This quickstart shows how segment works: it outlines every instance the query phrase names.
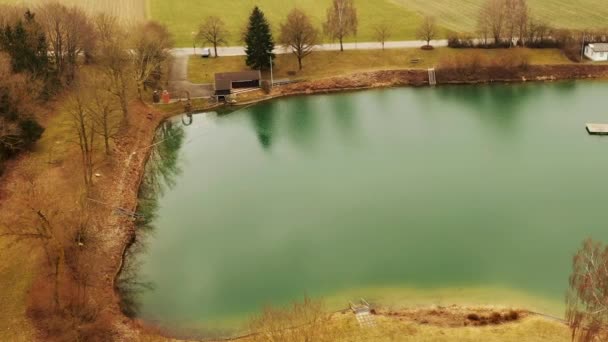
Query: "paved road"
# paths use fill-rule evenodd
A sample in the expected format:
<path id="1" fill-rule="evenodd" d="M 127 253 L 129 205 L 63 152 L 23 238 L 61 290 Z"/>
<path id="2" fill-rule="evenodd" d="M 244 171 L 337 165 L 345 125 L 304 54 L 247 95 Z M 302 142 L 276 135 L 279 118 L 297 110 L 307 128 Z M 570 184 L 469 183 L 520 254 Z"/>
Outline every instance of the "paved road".
<path id="1" fill-rule="evenodd" d="M 189 81 L 188 80 L 188 55 L 184 54 L 176 54 L 173 60 L 173 63 L 170 69 L 168 87 L 170 93 L 172 98 L 185 97 L 184 92 L 185 91 L 189 92 L 191 98 L 207 97 L 213 94 L 213 86 L 210 84 L 195 84 Z"/>
<path id="2" fill-rule="evenodd" d="M 382 48 L 381 44 L 377 42 L 363 42 L 359 43 L 344 43 L 344 50 L 373 50 Z M 392 41 L 385 43 L 385 48 L 389 49 L 400 48 L 419 48 L 427 42 L 421 41 Z M 245 55 L 245 48 L 242 46 L 233 46 L 229 47 L 218 47 L 218 54 L 221 56 L 241 56 Z M 201 48 L 177 48 L 172 50 L 173 54 L 176 56 L 189 56 L 195 54 L 202 53 Z M 315 47 L 315 51 L 336 51 L 340 50 L 340 44 L 322 44 Z M 436 47 L 444 47 L 448 44 L 447 40 L 433 40 L 430 44 Z M 290 51 L 280 47 L 275 48 L 275 54 L 279 54 L 290 53 Z"/>

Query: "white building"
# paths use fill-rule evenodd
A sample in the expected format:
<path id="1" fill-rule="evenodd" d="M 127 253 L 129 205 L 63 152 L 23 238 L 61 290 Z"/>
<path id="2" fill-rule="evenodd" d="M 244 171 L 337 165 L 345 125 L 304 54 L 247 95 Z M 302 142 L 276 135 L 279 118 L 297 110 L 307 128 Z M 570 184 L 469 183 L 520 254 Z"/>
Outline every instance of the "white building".
<path id="1" fill-rule="evenodd" d="M 608 61 L 608 43 L 596 43 L 592 44 L 585 45 L 584 55 L 588 58 L 594 61 Z"/>

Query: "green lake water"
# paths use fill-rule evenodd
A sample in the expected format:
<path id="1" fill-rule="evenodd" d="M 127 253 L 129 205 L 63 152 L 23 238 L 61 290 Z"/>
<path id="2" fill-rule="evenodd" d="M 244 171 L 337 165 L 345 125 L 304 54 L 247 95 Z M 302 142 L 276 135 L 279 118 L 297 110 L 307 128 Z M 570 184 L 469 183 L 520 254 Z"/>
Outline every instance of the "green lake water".
<path id="1" fill-rule="evenodd" d="M 449 304 L 453 293 L 460 293 L 459 302 L 479 301 L 475 293 L 484 291 L 483 302 L 509 304 L 508 292 L 518 293 L 531 308 L 551 302 L 559 311 L 567 288 L 572 256 L 587 236 L 608 242 L 606 184 L 608 180 L 608 138 L 589 136 L 584 129 L 586 122 L 608 122 L 608 83 L 594 82 L 392 89 L 323 96 L 287 98 L 253 106 L 227 115 L 205 114 L 195 115 L 191 126 L 183 126 L 178 119 L 158 133 L 165 151 L 151 160 L 155 175 L 147 177 L 156 187 L 151 233 L 143 237 L 143 251 L 136 252 L 138 280 L 149 282 L 153 289 L 140 293 L 139 317 L 166 327 L 206 330 L 239 325 L 266 305 L 283 305 L 307 296 L 326 298 L 337 307 L 361 296 L 375 300 L 412 302 L 416 292 L 427 301 Z"/>

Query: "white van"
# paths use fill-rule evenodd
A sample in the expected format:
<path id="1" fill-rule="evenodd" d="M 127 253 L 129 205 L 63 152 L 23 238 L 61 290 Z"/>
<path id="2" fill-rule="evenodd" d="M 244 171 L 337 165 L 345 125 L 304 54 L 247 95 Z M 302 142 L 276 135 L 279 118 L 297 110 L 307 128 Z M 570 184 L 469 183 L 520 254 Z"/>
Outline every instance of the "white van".
<path id="1" fill-rule="evenodd" d="M 203 48 L 201 56 L 203 58 L 209 58 L 211 55 L 211 50 L 208 48 Z"/>

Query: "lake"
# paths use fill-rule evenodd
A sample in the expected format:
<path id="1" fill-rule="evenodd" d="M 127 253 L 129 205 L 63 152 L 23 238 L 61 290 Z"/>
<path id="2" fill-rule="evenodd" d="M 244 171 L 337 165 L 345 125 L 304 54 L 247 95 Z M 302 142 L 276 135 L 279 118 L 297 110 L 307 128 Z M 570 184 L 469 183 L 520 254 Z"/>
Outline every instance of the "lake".
<path id="1" fill-rule="evenodd" d="M 184 331 L 224 331 L 244 326 L 249 316 L 267 305 L 284 305 L 307 296 L 325 299 L 330 308 L 343 307 L 360 297 L 390 305 L 472 303 L 520 305 L 561 315 L 572 257 L 587 236 L 608 241 L 605 185 L 608 175 L 608 138 L 589 136 L 584 127 L 587 122 L 608 123 L 608 82 L 568 82 L 564 83 L 389 89 L 331 95 L 287 98 L 248 107 L 226 115 L 207 113 L 172 120 L 159 130 L 157 149 L 149 161 L 142 204 L 149 217 L 140 248 L 130 257 L 137 279 L 152 286 L 137 295 L 139 317 L 158 325 Z"/>

